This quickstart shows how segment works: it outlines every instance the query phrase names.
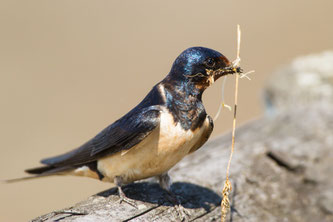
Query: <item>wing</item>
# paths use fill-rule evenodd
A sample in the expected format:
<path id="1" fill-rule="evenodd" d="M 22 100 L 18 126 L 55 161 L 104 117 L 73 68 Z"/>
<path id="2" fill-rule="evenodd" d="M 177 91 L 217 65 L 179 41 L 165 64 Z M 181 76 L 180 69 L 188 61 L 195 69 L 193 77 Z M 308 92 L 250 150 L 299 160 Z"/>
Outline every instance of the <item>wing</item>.
<path id="1" fill-rule="evenodd" d="M 159 124 L 160 120 L 160 111 L 159 106 L 152 106 L 145 108 L 136 108 L 114 123 L 106 128 L 89 141 L 78 148 L 72 151 L 62 155 L 51 158 L 48 158 L 41 161 L 44 164 L 56 167 L 66 167 L 64 166 L 72 167 L 79 166 L 94 161 L 102 156 L 113 154 L 123 150 L 127 150 L 137 144 L 150 134 Z"/>

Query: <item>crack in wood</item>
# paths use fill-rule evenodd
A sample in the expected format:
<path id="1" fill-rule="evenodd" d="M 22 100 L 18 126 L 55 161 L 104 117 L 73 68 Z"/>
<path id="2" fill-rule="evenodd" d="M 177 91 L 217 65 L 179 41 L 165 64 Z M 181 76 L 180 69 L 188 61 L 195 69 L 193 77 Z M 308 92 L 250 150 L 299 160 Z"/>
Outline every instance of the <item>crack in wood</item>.
<path id="1" fill-rule="evenodd" d="M 191 221 L 189 222 L 194 221 L 207 215 L 212 212 L 217 208 L 220 206 L 216 206 L 211 209 L 207 211 L 204 212 L 206 213 L 201 214 L 194 218 L 190 220 Z"/>
<path id="2" fill-rule="evenodd" d="M 127 219 L 123 220 L 123 222 L 127 222 L 139 217 L 151 211 L 160 207 L 161 206 L 163 205 L 158 205 L 156 206 L 155 206 L 144 211 L 131 217 Z"/>
<path id="3" fill-rule="evenodd" d="M 266 154 L 266 156 L 276 163 L 279 166 L 285 169 L 290 172 L 298 174 L 303 173 L 305 169 L 304 168 L 304 167 L 299 165 L 295 166 L 293 166 L 285 160 L 273 152 L 272 151 L 268 151 Z"/>

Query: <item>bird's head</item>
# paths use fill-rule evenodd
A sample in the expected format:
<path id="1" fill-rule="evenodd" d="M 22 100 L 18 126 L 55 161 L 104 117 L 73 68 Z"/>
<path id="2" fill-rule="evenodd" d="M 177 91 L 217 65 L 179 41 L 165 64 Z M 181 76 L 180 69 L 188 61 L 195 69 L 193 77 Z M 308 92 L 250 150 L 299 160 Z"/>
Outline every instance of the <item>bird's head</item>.
<path id="1" fill-rule="evenodd" d="M 193 47 L 187 49 L 180 54 L 176 59 L 172 67 L 170 72 L 169 77 L 175 81 L 180 82 L 185 82 L 197 88 L 198 90 L 203 91 L 212 84 L 220 77 L 228 74 L 232 74 L 238 71 L 234 68 L 229 60 L 224 56 L 220 53 L 214 50 L 208 48 L 200 47 Z"/>

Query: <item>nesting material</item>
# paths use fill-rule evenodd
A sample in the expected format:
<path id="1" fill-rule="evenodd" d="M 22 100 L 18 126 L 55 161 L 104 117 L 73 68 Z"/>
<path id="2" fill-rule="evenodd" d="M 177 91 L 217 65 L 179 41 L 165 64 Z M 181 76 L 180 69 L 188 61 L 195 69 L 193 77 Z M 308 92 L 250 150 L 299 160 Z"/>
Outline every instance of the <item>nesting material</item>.
<path id="1" fill-rule="evenodd" d="M 243 78 L 244 77 L 250 80 L 250 79 L 247 75 L 254 72 L 255 71 L 250 71 L 244 74 L 242 74 L 238 72 L 241 60 L 240 55 L 241 32 L 239 24 L 237 25 L 237 55 L 236 59 L 232 62 L 232 66 L 236 72 L 235 81 L 235 89 L 234 110 L 233 122 L 232 135 L 232 142 L 231 151 L 227 167 L 226 178 L 222 192 L 223 200 L 222 198 L 221 207 L 221 222 L 224 222 L 228 213 L 230 209 L 230 204 L 229 195 L 232 190 L 232 186 L 230 181 L 229 178 L 229 174 L 230 166 L 232 158 L 234 151 L 235 138 L 236 118 L 237 109 L 238 97 L 238 88 L 239 78 Z M 224 103 L 224 92 L 222 92 L 222 107 Z M 224 85 L 223 83 L 222 91 L 224 91 Z M 216 120 L 218 116 L 217 114 L 216 118 Z M 218 115 L 220 111 L 221 110 L 219 110 Z"/>

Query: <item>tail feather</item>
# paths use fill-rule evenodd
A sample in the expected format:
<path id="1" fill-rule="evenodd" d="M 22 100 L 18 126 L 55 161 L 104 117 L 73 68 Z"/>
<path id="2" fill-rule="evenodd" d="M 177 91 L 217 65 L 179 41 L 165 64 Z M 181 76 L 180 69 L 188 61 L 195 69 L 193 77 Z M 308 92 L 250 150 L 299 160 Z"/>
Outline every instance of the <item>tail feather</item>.
<path id="1" fill-rule="evenodd" d="M 82 160 L 78 157 L 89 155 L 87 154 L 88 150 L 82 148 L 74 150 L 64 154 L 57 156 L 49 158 L 43 159 L 41 162 L 46 165 L 38 167 L 25 170 L 25 172 L 30 174 L 34 174 L 35 175 L 20 178 L 12 179 L 4 181 L 5 182 L 10 183 L 39 178 L 49 176 L 56 175 L 65 174 L 69 171 L 81 166 L 83 165 L 77 160 Z"/>
<path id="2" fill-rule="evenodd" d="M 29 180 L 40 178 L 43 177 L 50 176 L 52 175 L 43 175 L 39 174 L 41 175 L 36 175 L 24 177 L 12 179 L 5 180 L 1 182 L 8 183 L 12 183 L 24 181 Z"/>
<path id="3" fill-rule="evenodd" d="M 29 173 L 30 174 L 36 174 L 32 176 L 30 176 L 6 180 L 3 182 L 7 183 L 11 183 L 28 180 L 35 179 L 48 176 L 58 175 L 66 172 L 72 169 L 73 169 L 73 167 L 67 166 L 62 167 L 50 166 L 40 166 L 42 167 L 38 167 L 25 170 L 25 172 Z"/>
<path id="4" fill-rule="evenodd" d="M 25 172 L 31 174 L 41 174 L 49 171 L 55 169 L 55 167 L 53 166 L 42 166 L 40 167 L 33 168 L 29 169 L 26 169 Z"/>

